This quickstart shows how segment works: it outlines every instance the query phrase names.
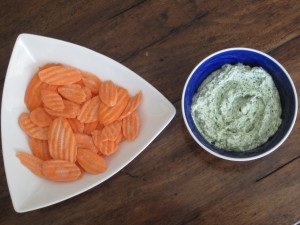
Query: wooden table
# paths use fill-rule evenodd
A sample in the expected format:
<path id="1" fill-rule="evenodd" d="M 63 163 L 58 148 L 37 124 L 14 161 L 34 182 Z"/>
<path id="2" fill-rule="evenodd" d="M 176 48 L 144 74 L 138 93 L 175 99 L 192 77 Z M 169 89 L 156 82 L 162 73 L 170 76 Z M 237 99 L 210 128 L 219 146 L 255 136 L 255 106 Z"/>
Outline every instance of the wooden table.
<path id="1" fill-rule="evenodd" d="M 227 0 L 221 1 L 214 0 L 210 1 L 182 0 L 171 1 L 119 0 L 108 1 L 80 0 L 73 1 L 53 0 L 25 1 L 21 0 L 1 0 L 0 5 L 0 58 L 1 90 L 14 43 L 19 33 L 31 33 L 60 39 L 87 47 L 110 57 L 130 68 L 155 87 L 173 103 L 177 111 L 175 117 L 163 132 L 133 161 L 110 179 L 82 194 L 52 206 L 21 214 L 16 213 L 13 209 L 7 185 L 3 162 L 2 151 L 0 155 L 0 224 L 44 225 L 51 224 L 126 224 L 130 225 L 145 224 L 206 224 L 210 225 L 219 224 L 279 224 L 293 224 L 300 220 L 300 157 L 299 144 L 300 123 L 298 119 L 290 136 L 277 151 L 261 159 L 248 162 L 233 162 L 220 159 L 211 155 L 199 147 L 189 134 L 182 119 L 181 106 L 181 95 L 186 78 L 197 63 L 213 52 L 230 47 L 250 47 L 266 52 L 282 63 L 290 74 L 300 94 L 300 2 L 296 0 L 250 1 Z"/>

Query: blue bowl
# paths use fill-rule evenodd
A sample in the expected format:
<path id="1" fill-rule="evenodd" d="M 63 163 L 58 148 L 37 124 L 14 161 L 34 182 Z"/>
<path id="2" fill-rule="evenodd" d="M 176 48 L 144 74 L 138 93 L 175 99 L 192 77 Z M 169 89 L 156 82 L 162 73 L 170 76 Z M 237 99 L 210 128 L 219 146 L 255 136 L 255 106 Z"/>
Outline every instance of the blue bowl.
<path id="1" fill-rule="evenodd" d="M 264 156 L 272 152 L 276 149 L 283 143 L 290 133 L 294 125 L 296 119 L 298 106 L 297 95 L 293 82 L 288 73 L 274 58 L 262 52 L 253 49 L 245 48 L 230 48 L 215 53 L 207 57 L 196 66 L 189 76 L 185 84 L 182 97 L 182 110 L 185 123 L 191 135 L 199 145 L 212 154 L 221 158 L 234 161 L 246 161 L 256 159 Z M 263 68 L 271 75 L 276 86 L 279 92 L 282 110 L 282 122 L 276 133 L 264 144 L 250 151 L 244 152 L 227 151 L 219 148 L 209 143 L 201 134 L 196 127 L 191 115 L 191 110 L 192 98 L 205 78 L 214 71 L 226 64 L 235 64 L 237 63 L 242 63 L 251 66 L 259 66 Z"/>

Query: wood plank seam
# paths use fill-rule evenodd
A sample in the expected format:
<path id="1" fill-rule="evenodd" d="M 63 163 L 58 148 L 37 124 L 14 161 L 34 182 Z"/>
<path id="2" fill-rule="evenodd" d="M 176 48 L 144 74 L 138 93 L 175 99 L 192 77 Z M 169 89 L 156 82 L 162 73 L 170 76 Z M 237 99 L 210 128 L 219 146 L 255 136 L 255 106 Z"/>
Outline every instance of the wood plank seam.
<path id="1" fill-rule="evenodd" d="M 259 182 L 268 177 L 274 174 L 288 165 L 299 159 L 300 159 L 300 155 L 296 157 L 283 164 L 275 169 L 274 169 L 266 174 L 262 176 L 257 178 L 255 181 L 255 182 Z"/>

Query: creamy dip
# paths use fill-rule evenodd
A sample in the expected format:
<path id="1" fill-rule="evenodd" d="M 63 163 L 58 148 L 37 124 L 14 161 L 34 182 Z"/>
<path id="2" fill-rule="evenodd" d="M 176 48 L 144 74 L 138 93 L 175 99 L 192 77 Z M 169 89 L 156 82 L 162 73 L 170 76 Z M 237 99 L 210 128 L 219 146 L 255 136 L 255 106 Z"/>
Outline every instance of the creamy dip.
<path id="1" fill-rule="evenodd" d="M 271 76 L 262 67 L 251 67 L 239 63 L 235 65 L 225 64 L 222 68 L 215 71 L 204 80 L 194 97 L 191 108 L 192 116 L 197 128 L 206 140 L 212 144 L 220 148 L 231 151 L 249 151 L 265 143 L 271 136 L 275 134 L 281 123 L 281 107 L 279 95 Z"/>

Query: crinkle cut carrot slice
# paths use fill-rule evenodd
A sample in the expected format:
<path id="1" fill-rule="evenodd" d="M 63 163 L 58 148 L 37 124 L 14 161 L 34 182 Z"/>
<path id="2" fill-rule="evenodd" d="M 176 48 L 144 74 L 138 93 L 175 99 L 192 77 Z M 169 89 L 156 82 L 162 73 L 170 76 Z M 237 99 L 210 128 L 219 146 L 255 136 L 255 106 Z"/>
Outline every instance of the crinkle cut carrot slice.
<path id="1" fill-rule="evenodd" d="M 64 98 L 76 103 L 79 104 L 84 103 L 82 102 L 86 101 L 86 95 L 84 91 L 79 84 L 73 84 L 69 85 L 65 85 L 58 88 L 58 93 L 62 95 Z"/>
<path id="2" fill-rule="evenodd" d="M 105 105 L 110 106 L 110 107 L 115 105 L 117 101 L 118 96 L 118 92 L 117 85 L 110 80 L 106 81 L 105 81 L 100 84 L 99 92 L 99 96 L 101 100 Z"/>
<path id="3" fill-rule="evenodd" d="M 93 142 L 98 149 L 99 150 L 100 150 L 99 147 L 100 147 L 100 143 L 102 140 L 101 141 L 101 136 L 102 130 L 95 130 L 91 133 Z"/>
<path id="4" fill-rule="evenodd" d="M 125 138 L 125 139 L 130 141 L 135 140 L 138 135 L 140 126 L 140 123 L 138 114 L 135 110 L 134 112 L 129 115 L 130 116 L 125 117 L 122 121 L 122 129 L 123 135 Z"/>
<path id="5" fill-rule="evenodd" d="M 78 150 L 79 148 L 88 149 L 96 153 L 98 152 L 98 148 L 95 145 L 91 136 L 84 134 L 76 133 L 74 134 L 75 136 L 76 143 Z"/>
<path id="6" fill-rule="evenodd" d="M 106 163 L 103 157 L 94 152 L 89 150 L 90 149 L 78 149 L 77 160 L 77 161 L 83 169 L 87 172 L 91 174 L 98 174 L 104 172 L 106 169 Z"/>
<path id="7" fill-rule="evenodd" d="M 41 140 L 47 140 L 48 138 L 48 127 L 43 128 L 41 127 L 36 126 L 30 119 L 30 114 L 28 113 L 22 113 L 19 118 L 19 123 L 21 127 L 25 132 L 28 136 Z"/>
<path id="8" fill-rule="evenodd" d="M 95 75 L 88 72 L 82 72 L 82 80 L 85 86 L 89 88 L 93 94 L 97 94 L 99 93 L 100 83 L 101 85 L 101 80 L 96 76 Z"/>
<path id="9" fill-rule="evenodd" d="M 64 105 L 64 109 L 61 111 L 57 111 L 49 109 L 50 108 L 45 107 L 46 112 L 50 115 L 54 117 L 74 118 L 78 115 L 80 109 L 80 105 L 73 102 L 67 100 L 63 100 Z"/>
<path id="10" fill-rule="evenodd" d="M 26 167 L 32 172 L 36 175 L 42 177 L 42 165 L 43 161 L 37 157 L 34 156 L 25 152 L 18 151 L 16 155 L 24 166 Z"/>
<path id="11" fill-rule="evenodd" d="M 85 102 L 80 111 L 77 117 L 78 120 L 83 123 L 87 123 L 96 122 L 98 119 L 98 114 L 100 102 L 100 100 L 98 96 L 96 96 L 91 99 Z"/>
<path id="12" fill-rule="evenodd" d="M 82 89 L 85 93 L 86 97 L 86 101 L 92 98 L 93 96 L 93 95 L 90 88 L 89 88 L 85 86 L 83 86 Z"/>
<path id="13" fill-rule="evenodd" d="M 42 83 L 41 90 L 46 90 L 50 91 L 57 92 L 59 85 L 52 85 L 44 83 Z"/>
<path id="14" fill-rule="evenodd" d="M 28 109 L 31 111 L 36 108 L 42 105 L 41 94 L 40 90 L 41 88 L 42 83 L 39 78 L 38 75 L 38 73 L 36 73 L 31 80 L 28 85 L 26 91 L 24 99 L 24 101 Z"/>
<path id="15" fill-rule="evenodd" d="M 118 136 L 121 131 L 121 129 L 122 123 L 118 120 L 106 126 L 102 129 L 101 137 L 99 138 L 103 141 L 110 140 L 110 141 L 114 141 L 116 140 Z"/>
<path id="16" fill-rule="evenodd" d="M 61 117 L 59 117 L 54 120 L 53 121 L 49 128 L 48 142 L 50 155 L 54 159 L 64 160 L 72 162 L 75 162 L 77 153 L 77 150 L 75 137 L 71 127 L 66 119 Z"/>
<path id="17" fill-rule="evenodd" d="M 137 109 L 140 104 L 142 97 L 142 93 L 140 90 L 136 95 L 130 98 L 126 107 L 121 115 L 119 119 L 120 120 L 131 114 L 131 113 Z"/>
<path id="18" fill-rule="evenodd" d="M 99 142 L 99 149 L 102 154 L 108 156 L 113 154 L 117 151 L 119 146 L 117 142 L 113 141 L 103 141 Z"/>
<path id="19" fill-rule="evenodd" d="M 57 111 L 63 111 L 64 107 L 65 107 L 64 104 L 62 97 L 56 92 L 54 91 L 44 90 L 46 89 L 42 90 L 41 91 L 41 97 L 42 101 L 45 106 L 46 107 L 52 110 Z"/>
<path id="20" fill-rule="evenodd" d="M 36 125 L 40 127 L 45 127 L 49 126 L 52 121 L 52 119 L 50 115 L 45 111 L 43 107 L 39 107 L 35 109 L 30 113 L 30 118 L 32 122 Z"/>
<path id="21" fill-rule="evenodd" d="M 124 138 L 122 130 L 122 128 L 117 136 L 116 140 L 114 141 L 117 143 L 121 143 L 124 139 Z"/>
<path id="22" fill-rule="evenodd" d="M 41 81 L 47 83 L 47 84 L 60 85 L 66 85 L 75 83 L 81 80 L 81 71 L 75 68 L 70 67 L 66 66 L 59 65 L 57 66 L 52 66 L 48 68 L 41 70 L 38 74 Z"/>
<path id="23" fill-rule="evenodd" d="M 51 159 L 50 152 L 49 154 L 48 141 L 46 140 L 39 140 L 34 138 L 30 138 L 29 140 L 29 144 L 31 148 L 32 154 L 37 157 L 44 161 L 44 160 L 48 160 Z"/>
<path id="24" fill-rule="evenodd" d="M 84 129 L 83 133 L 86 134 L 90 135 L 95 129 L 96 131 L 96 129 L 98 125 L 98 121 L 94 121 L 96 122 L 86 123 L 84 125 Z"/>
<path id="25" fill-rule="evenodd" d="M 99 108 L 98 119 L 101 124 L 107 125 L 117 120 L 120 116 L 124 110 L 129 100 L 129 95 L 127 90 L 121 87 L 118 87 L 118 97 L 117 102 L 114 107 L 110 107 L 102 103 L 100 104 Z"/>
<path id="26" fill-rule="evenodd" d="M 75 118 L 69 118 L 67 119 L 74 133 L 83 133 L 84 129 L 84 124 L 80 122 L 80 121 Z"/>
<path id="27" fill-rule="evenodd" d="M 44 176 L 46 178 L 53 181 L 64 182 L 73 181 L 78 179 L 81 175 L 81 171 L 79 167 L 74 163 L 68 161 L 62 160 L 48 160 L 43 162 L 42 167 L 42 173 Z"/>

